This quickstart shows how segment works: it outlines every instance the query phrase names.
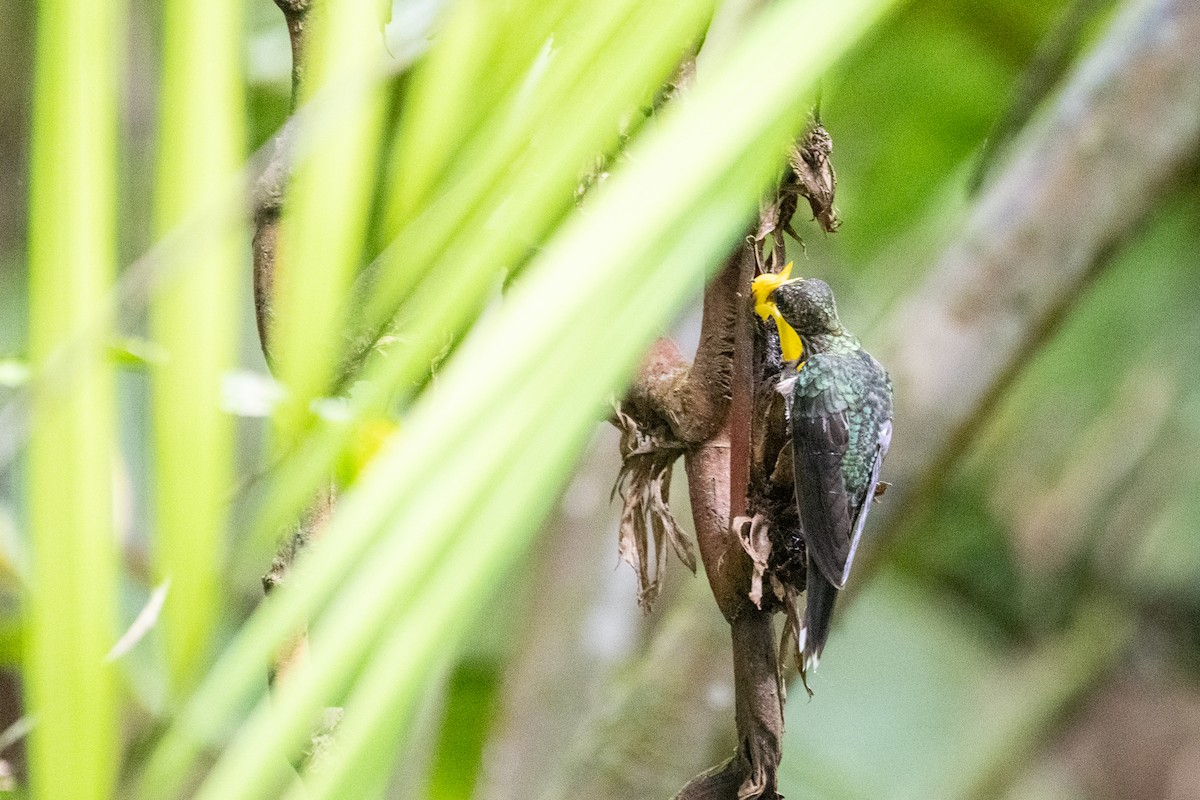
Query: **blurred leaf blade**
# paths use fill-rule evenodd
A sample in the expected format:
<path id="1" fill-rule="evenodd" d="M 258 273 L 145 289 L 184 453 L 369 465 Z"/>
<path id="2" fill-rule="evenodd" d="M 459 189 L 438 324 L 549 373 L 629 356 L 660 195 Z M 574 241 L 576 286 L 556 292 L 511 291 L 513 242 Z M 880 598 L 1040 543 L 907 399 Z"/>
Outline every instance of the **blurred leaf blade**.
<path id="1" fill-rule="evenodd" d="M 245 123 L 240 71 L 240 2 L 225 0 L 198 5 L 184 0 L 173 0 L 165 5 L 163 83 L 156 207 L 158 228 L 163 235 L 190 218 L 204 218 L 212 235 L 200 237 L 197 244 L 173 255 L 172 274 L 153 301 L 151 322 L 162 357 L 154 364 L 154 425 L 157 468 L 155 565 L 159 580 L 171 582 L 162 618 L 173 689 L 180 694 L 191 687 L 206 662 L 212 634 L 219 620 L 228 495 L 232 484 L 232 421 L 220 406 L 223 375 L 236 363 L 240 277 L 245 262 L 240 225 L 225 198 L 230 187 L 236 186 L 243 156 Z"/>
<path id="2" fill-rule="evenodd" d="M 384 268 L 364 310 L 369 324 L 380 325 L 406 303 L 423 310 L 428 304 L 410 296 L 420 280 L 427 294 L 439 282 L 429 276 L 454 276 L 468 288 L 477 284 L 479 265 L 462 259 L 478 251 L 478 244 L 465 241 L 464 231 L 497 238 L 508 245 L 485 263 L 496 276 L 537 241 L 536 217 L 525 218 L 527 204 L 538 203 L 563 212 L 573 200 L 580 173 L 591 158 L 615 145 L 621 115 L 634 109 L 657 85 L 646 76 L 665 79 L 712 14 L 710 0 L 690 0 L 663 9 L 622 0 L 614 4 L 576 3 L 576 16 L 560 21 L 566 30 L 551 49 L 534 54 L 520 91 L 504 97 L 462 146 L 461 156 L 446 172 L 435 193 L 410 216 L 397 209 L 389 216 L 400 221 L 394 245 L 384 255 Z M 424 156 L 401 128 L 394 180 L 402 199 L 408 170 L 420 175 Z M 441 89 L 434 74 L 428 87 L 418 80 L 413 90 L 419 97 Z M 610 76 L 602 90 L 594 84 L 597 72 Z M 475 303 L 442 304 L 474 312 Z M 521 16 L 510 13 L 506 28 L 515 25 Z M 460 102 L 478 102 L 470 93 L 460 96 Z M 514 238 L 522 247 L 510 253 Z M 448 334 L 457 326 L 442 322 Z M 442 136 L 464 136 L 455 130 Z M 453 245 L 459 253 L 444 252 Z"/>
<path id="3" fill-rule="evenodd" d="M 616 142 L 619 118 L 648 92 L 646 74 L 665 79 L 677 64 L 679 55 L 703 27 L 712 11 L 709 3 L 692 1 L 655 13 L 655 7 L 640 3 L 638 13 L 613 19 L 608 9 L 575 21 L 590 34 L 557 59 L 549 76 L 539 84 L 536 110 L 518 114 L 506 98 L 487 128 L 475 136 L 467 154 L 435 197 L 401 232 L 377 263 L 382 271 L 364 299 L 366 327 L 374 329 L 401 309 L 392 339 L 399 341 L 378 358 L 368 359 L 361 392 L 352 406 L 357 419 L 377 417 L 398 397 L 409 399 L 436 357 L 461 336 L 475 320 L 503 274 L 517 266 L 530 250 L 574 204 L 581 166 Z M 273 534 L 347 445 L 348 428 L 319 430 L 282 469 L 278 493 L 269 498 L 257 529 Z M 599 73 L 608 76 L 602 91 L 587 88 L 587 81 Z M 603 45 L 616 35 L 626 45 L 617 51 Z M 510 128 L 502 138 L 497 127 Z"/>
<path id="4" fill-rule="evenodd" d="M 30 745 L 31 782 L 37 798 L 95 800 L 109 797 L 117 766 L 117 723 L 112 669 L 104 659 L 115 638 L 115 567 L 112 480 L 115 417 L 112 366 L 103 347 L 111 323 L 102 300 L 112 281 L 115 265 L 116 108 L 123 5 L 109 0 L 83 4 L 50 0 L 42 4 L 37 41 L 29 229 L 30 347 L 36 382 L 29 456 L 29 506 L 32 547 L 31 587 L 26 665 L 28 709 L 38 720 Z"/>
<path id="5" fill-rule="evenodd" d="M 490 727 L 495 718 L 495 703 L 502 676 L 497 664 L 487 659 L 463 660 L 452 670 L 447 687 L 445 711 L 427 796 L 431 800 L 451 800 L 472 796 L 481 768 Z"/>
<path id="6" fill-rule="evenodd" d="M 618 46 L 627 40 L 616 32 L 628 26 L 639 5 L 625 0 L 604 4 L 583 2 L 543 3 L 531 0 L 504 5 L 469 0 L 454 5 L 441 36 L 443 40 L 421 67 L 405 100 L 409 113 L 402 117 L 397 131 L 392 170 L 393 185 L 387 217 L 392 235 L 422 206 L 428 206 L 439 181 L 444 185 L 509 167 L 543 114 L 528 107 L 531 102 L 549 103 L 561 109 L 563 118 L 572 118 L 568 107 L 586 98 L 563 93 L 563 89 L 584 74 L 580 69 L 594 58 L 606 59 L 610 67 L 622 62 L 603 51 L 605 43 Z M 672 39 L 679 29 L 664 19 L 659 32 Z M 464 169 L 464 160 L 477 162 L 473 169 Z M 646 52 L 671 51 L 664 46 Z M 543 85 L 549 71 L 551 86 Z"/>
<path id="7" fill-rule="evenodd" d="M 295 164 L 284 208 L 273 275 L 268 276 L 274 301 L 268 343 L 276 376 L 287 388 L 290 396 L 276 411 L 284 449 L 294 445 L 293 437 L 306 425 L 309 403 L 329 392 L 343 353 L 348 291 L 364 245 L 384 115 L 384 47 L 370 0 L 352 0 L 327 8 L 320 6 L 307 15 L 310 60 L 301 89 L 301 125 L 292 148 Z"/>

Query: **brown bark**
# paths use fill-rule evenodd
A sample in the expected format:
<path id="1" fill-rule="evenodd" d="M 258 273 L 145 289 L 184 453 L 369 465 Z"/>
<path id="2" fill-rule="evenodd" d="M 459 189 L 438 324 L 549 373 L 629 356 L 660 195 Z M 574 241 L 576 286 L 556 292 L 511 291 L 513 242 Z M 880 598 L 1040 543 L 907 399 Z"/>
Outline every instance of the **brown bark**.
<path id="1" fill-rule="evenodd" d="M 254 234 L 252 245 L 256 322 L 264 355 L 271 363 L 270 343 L 274 317 L 272 297 L 278 266 L 276 259 L 281 209 L 288 176 L 287 137 L 286 131 L 277 138 L 271 160 L 257 184 L 255 193 Z M 263 577 L 264 591 L 269 592 L 284 581 L 296 557 L 328 519 L 333 501 L 333 491 L 331 486 L 320 493 L 293 533 L 283 541 L 269 571 Z M 292 82 L 292 109 L 297 106 L 303 72 L 303 56 L 307 48 L 307 16 L 311 9 L 311 0 L 275 0 L 286 18 L 293 57 Z M 302 630 L 281 650 L 270 670 L 271 682 L 284 677 L 307 657 L 307 632 Z"/>
<path id="2" fill-rule="evenodd" d="M 751 568 L 737 538 L 730 534 L 730 520 L 744 511 L 746 478 L 739 481 L 736 476 L 748 475 L 748 462 L 747 445 L 750 414 L 744 375 L 749 368 L 738 363 L 737 355 L 750 356 L 738 350 L 745 338 L 739 329 L 748 325 L 748 288 L 753 275 L 754 255 L 748 247 L 739 247 L 720 275 L 707 289 L 700 343 L 689 382 L 710 395 L 708 403 L 696 406 L 720 412 L 719 426 L 702 443 L 687 453 L 685 460 L 696 538 L 715 601 L 728 622 L 753 609 L 748 597 Z M 703 421 L 704 428 L 710 426 L 712 419 Z M 736 372 L 738 380 L 730 383 Z"/>
<path id="3" fill-rule="evenodd" d="M 689 363 L 670 339 L 660 339 L 654 343 L 635 376 L 626 399 L 640 416 L 655 417 L 668 423 L 672 436 L 685 445 L 694 446 L 711 440 L 724 424 L 730 400 L 734 338 L 733 326 L 741 274 L 742 248 L 739 249 L 706 290 L 700 341 L 694 360 Z"/>
<path id="4" fill-rule="evenodd" d="M 319 538 L 326 528 L 333 509 L 336 492 L 330 483 L 320 491 L 317 498 L 293 531 L 282 543 L 273 561 L 270 569 L 262 578 L 264 592 L 269 594 L 285 582 L 295 560 L 304 549 Z M 284 645 L 271 668 L 269 677 L 272 684 L 280 680 L 287 680 L 288 674 L 307 658 L 308 643 L 306 632 L 300 631 Z"/>
<path id="5" fill-rule="evenodd" d="M 253 271 L 253 286 L 257 328 L 264 357 L 271 363 L 271 333 L 274 323 L 272 298 L 276 271 L 276 257 L 283 191 L 286 175 L 286 157 L 283 134 L 275 143 L 271 161 L 258 182 L 255 193 L 254 232 L 252 243 Z"/>
<path id="6" fill-rule="evenodd" d="M 307 58 L 309 16 L 315 0 L 275 0 L 276 4 L 284 14 L 289 34 L 292 58 L 292 103 L 293 111 L 297 104 L 304 77 Z"/>
<path id="7" fill-rule="evenodd" d="M 705 298 L 706 323 L 710 318 L 710 307 L 720 310 L 720 322 L 727 328 L 732 322 L 733 346 L 728 369 L 733 379 L 725 422 L 715 436 L 686 455 L 694 526 L 713 597 L 731 627 L 731 643 L 735 681 L 735 722 L 738 733 L 738 748 L 733 760 L 690 781 L 677 796 L 682 799 L 729 797 L 774 797 L 781 749 L 783 700 L 778 675 L 778 658 L 771 612 L 759 610 L 750 600 L 752 565 L 731 527 L 731 520 L 745 514 L 749 474 L 753 340 L 748 295 L 755 268 L 754 249 L 743 246 L 728 264 L 720 279 L 712 284 Z M 696 361 L 709 356 L 703 337 Z M 723 345 L 731 339 L 727 332 L 717 337 Z"/>
<path id="8" fill-rule="evenodd" d="M 279 221 L 289 170 L 290 129 L 286 126 L 276 140 L 270 161 L 257 183 L 254 200 L 253 283 L 257 326 L 264 355 L 270 363 L 270 335 L 274 316 L 272 300 L 274 282 L 278 266 L 276 259 Z M 292 78 L 291 107 L 294 112 L 298 106 L 304 79 L 313 0 L 274 0 L 284 16 L 288 30 L 292 56 Z"/>
<path id="9" fill-rule="evenodd" d="M 705 293 L 700 345 L 690 367 L 672 343 L 660 340 L 649 352 L 631 388 L 625 407 L 646 429 L 664 424 L 683 446 L 696 539 L 714 599 L 731 627 L 738 745 L 735 756 L 723 766 L 694 778 L 678 793 L 680 798 L 715 797 L 774 797 L 782 731 L 782 698 L 771 613 L 757 608 L 749 598 L 752 565 L 731 527 L 731 520 L 745 512 L 749 473 L 753 341 L 748 294 L 758 258 L 754 246 L 739 246 Z M 666 448 L 666 458 L 673 459 L 677 450 Z"/>

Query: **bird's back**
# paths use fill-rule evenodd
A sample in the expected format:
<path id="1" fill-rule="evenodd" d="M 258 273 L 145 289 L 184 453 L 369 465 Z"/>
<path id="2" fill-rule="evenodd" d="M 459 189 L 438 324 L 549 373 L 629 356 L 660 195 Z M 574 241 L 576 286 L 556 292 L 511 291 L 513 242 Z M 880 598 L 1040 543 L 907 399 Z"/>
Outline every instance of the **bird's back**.
<path id="1" fill-rule="evenodd" d="M 838 415 L 844 418 L 848 439 L 841 466 L 847 492 L 855 508 L 864 502 L 879 444 L 880 432 L 892 416 L 892 395 L 890 381 L 884 368 L 862 348 L 817 353 L 811 355 L 797 375 L 792 397 L 792 414 L 815 418 Z"/>

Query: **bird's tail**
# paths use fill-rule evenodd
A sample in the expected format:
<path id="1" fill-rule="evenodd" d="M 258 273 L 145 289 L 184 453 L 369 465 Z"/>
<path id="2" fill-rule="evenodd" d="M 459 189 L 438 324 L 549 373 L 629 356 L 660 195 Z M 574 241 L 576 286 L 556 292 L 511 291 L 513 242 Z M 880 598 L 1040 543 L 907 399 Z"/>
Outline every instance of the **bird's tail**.
<path id="1" fill-rule="evenodd" d="M 832 616 L 838 593 L 838 589 L 826 579 L 810 557 L 807 562 L 806 597 L 806 606 L 798 644 L 803 656 L 805 673 L 816 668 L 829 633 Z"/>

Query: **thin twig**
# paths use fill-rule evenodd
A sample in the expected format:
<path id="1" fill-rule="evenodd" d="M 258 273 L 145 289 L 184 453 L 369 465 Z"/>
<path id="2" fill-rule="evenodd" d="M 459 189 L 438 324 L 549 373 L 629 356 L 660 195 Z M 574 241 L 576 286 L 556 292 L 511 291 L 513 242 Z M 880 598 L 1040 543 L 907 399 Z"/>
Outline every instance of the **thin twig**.
<path id="1" fill-rule="evenodd" d="M 274 324 L 274 282 L 280 266 L 276 257 L 281 214 L 290 168 L 290 128 L 286 128 L 276 140 L 271 161 L 256 186 L 255 197 L 253 252 L 253 280 L 257 326 L 264 355 L 271 363 L 271 337 Z M 269 571 L 263 577 L 264 592 L 269 593 L 285 581 L 300 553 L 318 539 L 327 526 L 336 498 L 336 491 L 331 481 L 321 488 L 292 533 L 284 538 Z M 291 103 L 293 112 L 297 108 L 303 88 L 308 49 L 311 15 L 316 4 L 313 0 L 274 0 L 286 19 L 293 58 Z M 308 630 L 300 629 L 280 650 L 268 672 L 271 683 L 287 680 L 308 658 Z M 341 708 L 327 708 L 296 767 L 314 764 L 331 746 L 333 733 L 341 717 Z"/>

